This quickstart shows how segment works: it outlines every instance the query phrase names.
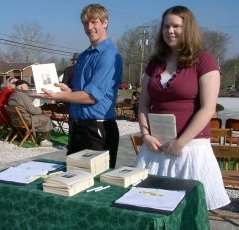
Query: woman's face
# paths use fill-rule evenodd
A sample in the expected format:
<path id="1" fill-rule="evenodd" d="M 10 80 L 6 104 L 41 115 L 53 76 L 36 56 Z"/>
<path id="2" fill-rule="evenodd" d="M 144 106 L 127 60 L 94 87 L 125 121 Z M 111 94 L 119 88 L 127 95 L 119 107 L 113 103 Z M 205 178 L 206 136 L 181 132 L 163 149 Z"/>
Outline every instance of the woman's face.
<path id="1" fill-rule="evenodd" d="M 163 36 L 164 40 L 168 46 L 172 49 L 176 49 L 179 45 L 181 43 L 182 33 L 183 27 L 182 29 L 183 23 L 183 19 L 180 17 L 176 15 L 172 14 L 168 14 L 165 18 L 162 32 L 163 32 Z"/>

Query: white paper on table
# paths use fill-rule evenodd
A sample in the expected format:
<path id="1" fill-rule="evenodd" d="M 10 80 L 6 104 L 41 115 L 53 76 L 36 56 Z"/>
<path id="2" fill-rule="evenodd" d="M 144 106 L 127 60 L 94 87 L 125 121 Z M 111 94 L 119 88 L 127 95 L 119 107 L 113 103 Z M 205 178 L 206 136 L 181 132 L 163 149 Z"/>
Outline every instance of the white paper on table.
<path id="1" fill-rule="evenodd" d="M 129 191 L 125 193 L 122 197 L 115 201 L 115 203 L 135 206 L 149 208 L 160 210 L 162 210 L 173 211 L 184 197 L 186 192 L 184 191 L 167 190 L 150 188 L 132 187 Z"/>
<path id="2" fill-rule="evenodd" d="M 55 170 L 60 168 L 64 166 L 63 164 L 55 163 L 44 162 L 36 161 L 29 161 L 24 163 L 23 163 L 16 166 L 14 167 L 17 168 L 23 168 L 32 169 L 30 168 L 43 170 L 45 171 L 46 170 L 48 172 L 55 171 Z"/>
<path id="3" fill-rule="evenodd" d="M 41 177 L 47 174 L 48 172 L 47 170 L 30 168 L 18 167 L 11 167 L 1 172 L 0 173 L 0 180 L 4 181 L 13 182 L 17 183 L 28 184 Z"/>

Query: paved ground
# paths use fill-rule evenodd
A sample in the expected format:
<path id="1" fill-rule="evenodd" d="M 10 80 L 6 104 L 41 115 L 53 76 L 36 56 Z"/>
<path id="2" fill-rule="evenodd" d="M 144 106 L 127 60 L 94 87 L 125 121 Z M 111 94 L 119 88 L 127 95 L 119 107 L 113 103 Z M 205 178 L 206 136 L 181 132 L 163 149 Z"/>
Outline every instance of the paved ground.
<path id="1" fill-rule="evenodd" d="M 130 135 L 125 135 L 120 137 L 120 141 L 118 155 L 116 166 L 117 168 L 122 166 L 125 165 L 132 165 L 133 161 L 134 163 L 135 153 L 130 140 Z M 238 219 L 228 218 L 219 218 L 215 216 L 210 216 L 210 225 L 212 230 L 238 230 L 239 228 L 239 214 L 227 211 L 217 210 L 218 213 L 226 215 L 230 215 L 238 218 Z M 57 160 L 64 161 L 65 159 L 66 150 L 61 150 L 59 151 L 50 153 L 35 157 L 30 158 L 28 159 L 24 159 L 24 161 L 31 159 L 41 158 L 48 159 L 52 159 Z M 11 166 L 9 165 L 14 165 L 17 163 L 10 163 L 8 164 L 0 164 L 0 169 L 3 168 L 1 169 Z"/>

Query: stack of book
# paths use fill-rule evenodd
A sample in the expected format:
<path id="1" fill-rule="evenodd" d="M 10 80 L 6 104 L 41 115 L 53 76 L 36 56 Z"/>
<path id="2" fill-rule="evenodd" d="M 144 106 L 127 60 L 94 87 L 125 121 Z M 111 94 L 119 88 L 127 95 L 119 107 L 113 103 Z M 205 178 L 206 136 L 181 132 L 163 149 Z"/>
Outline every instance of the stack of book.
<path id="1" fill-rule="evenodd" d="M 43 185 L 43 191 L 56 194 L 67 196 L 72 196 L 94 185 L 94 178 L 93 174 L 90 173 L 85 171 L 69 171 L 67 172 L 63 172 L 62 174 L 52 177 L 46 181 Z"/>
<path id="2" fill-rule="evenodd" d="M 125 188 L 131 185 L 134 185 L 142 180 L 146 179 L 148 176 L 148 170 L 146 169 L 137 168 L 126 166 L 114 170 L 100 175 L 100 181 L 106 183 L 122 187 L 126 187 Z"/>
<path id="3" fill-rule="evenodd" d="M 99 151 L 86 149 L 81 151 L 68 155 L 66 159 L 67 171 L 70 170 L 84 170 L 89 172 L 95 175 L 97 175 L 109 169 L 109 152 L 110 151 L 106 150 Z"/>

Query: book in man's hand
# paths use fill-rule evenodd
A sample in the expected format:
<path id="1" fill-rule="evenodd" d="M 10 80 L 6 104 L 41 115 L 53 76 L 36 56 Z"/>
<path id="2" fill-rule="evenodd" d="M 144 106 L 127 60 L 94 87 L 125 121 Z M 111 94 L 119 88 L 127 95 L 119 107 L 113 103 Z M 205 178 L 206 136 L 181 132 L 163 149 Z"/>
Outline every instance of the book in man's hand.
<path id="1" fill-rule="evenodd" d="M 97 175 L 109 169 L 109 151 L 107 150 L 92 150 L 86 149 L 81 151 L 71 154 L 66 157 L 67 171 L 70 170 L 84 170 L 89 172 L 95 175 Z"/>
<path id="2" fill-rule="evenodd" d="M 147 178 L 148 176 L 148 170 L 146 169 L 136 168 L 134 167 L 124 166 L 122 167 L 109 172 L 101 174 L 100 177 L 100 181 L 106 183 L 113 185 L 119 186 L 121 187 L 125 187 L 125 188 L 138 182 Z"/>
<path id="3" fill-rule="evenodd" d="M 60 195 L 68 196 L 72 196 L 94 185 L 94 178 L 93 174 L 90 173 L 85 171 L 75 171 L 71 171 L 63 172 L 62 174 L 54 176 L 49 179 L 44 183 L 43 184 L 43 191 Z"/>
<path id="4" fill-rule="evenodd" d="M 164 144 L 176 138 L 177 137 L 176 124 L 176 119 L 174 114 L 161 114 L 149 113 L 148 115 L 150 130 L 151 135 L 155 137 L 159 140 L 161 144 Z"/>
<path id="5" fill-rule="evenodd" d="M 54 84 L 57 83 L 59 83 L 59 81 L 55 65 L 55 63 L 49 63 L 47 64 L 34 64 L 32 65 L 32 69 L 35 86 L 37 93 L 43 93 L 41 89 L 44 88 L 53 92 L 61 92 L 60 88 L 55 86 Z"/>

